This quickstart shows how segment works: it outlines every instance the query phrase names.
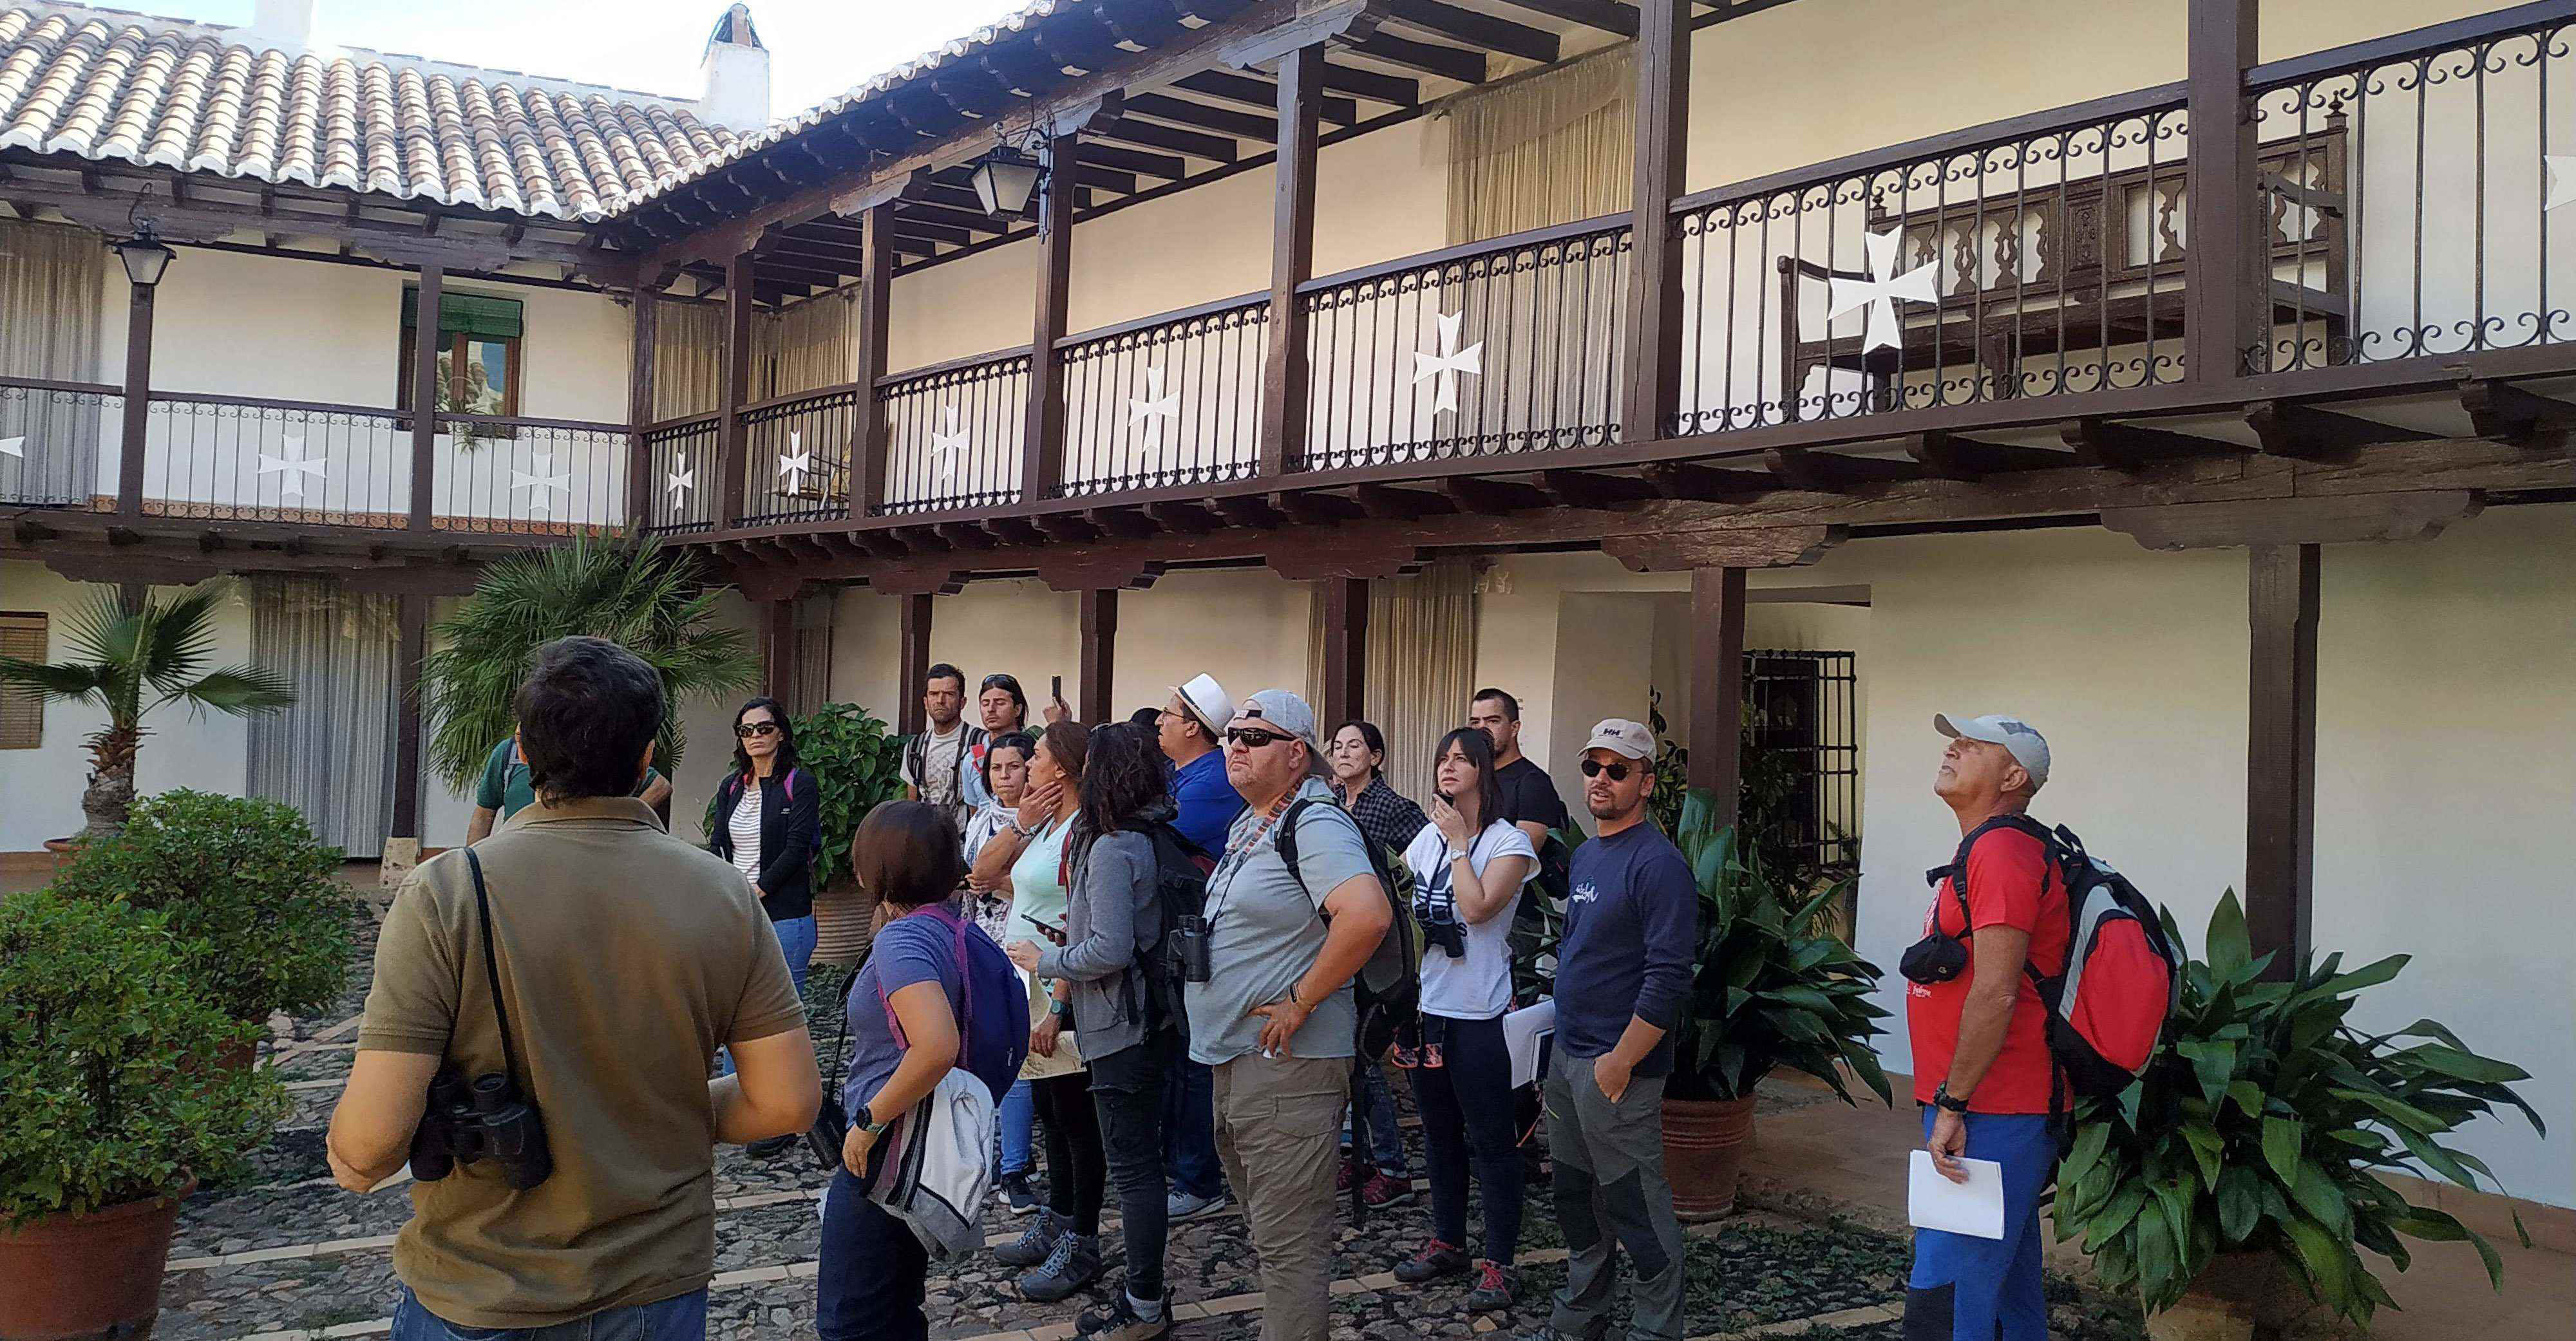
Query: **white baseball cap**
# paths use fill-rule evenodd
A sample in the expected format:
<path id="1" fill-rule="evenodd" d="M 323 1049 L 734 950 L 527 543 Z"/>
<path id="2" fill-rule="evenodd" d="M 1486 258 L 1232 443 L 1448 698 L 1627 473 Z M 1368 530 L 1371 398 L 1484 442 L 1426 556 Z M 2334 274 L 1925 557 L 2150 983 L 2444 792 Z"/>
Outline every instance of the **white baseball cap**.
<path id="1" fill-rule="evenodd" d="M 1234 714 L 1233 702 L 1216 679 L 1210 675 L 1202 673 L 1181 686 L 1174 687 L 1172 691 L 1211 737 L 1219 733 Z"/>
<path id="2" fill-rule="evenodd" d="M 2003 714 L 1967 717 L 1936 713 L 1934 723 L 1936 730 L 1945 737 L 1967 739 L 2003 745 L 2030 777 L 2035 788 L 2047 782 L 2051 759 L 2050 747 L 2042 734 L 2017 717 Z"/>
<path id="3" fill-rule="evenodd" d="M 1604 749 L 1633 760 L 1649 759 L 1655 752 L 1655 741 L 1651 730 L 1643 724 L 1624 719 L 1604 719 L 1595 725 L 1585 750 Z"/>

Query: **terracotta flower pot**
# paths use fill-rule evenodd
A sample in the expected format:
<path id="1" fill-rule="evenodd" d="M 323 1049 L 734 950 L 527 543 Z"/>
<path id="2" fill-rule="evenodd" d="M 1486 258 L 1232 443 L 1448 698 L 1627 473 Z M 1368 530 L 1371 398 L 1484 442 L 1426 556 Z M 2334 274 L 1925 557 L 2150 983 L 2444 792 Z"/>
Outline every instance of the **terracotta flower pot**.
<path id="1" fill-rule="evenodd" d="M 862 893 L 854 879 L 844 872 L 813 897 L 813 910 L 817 926 L 817 943 L 812 962 L 820 964 L 850 965 L 860 962 L 872 939 L 871 926 L 876 901 Z"/>
<path id="2" fill-rule="evenodd" d="M 2313 1309 L 2304 1291 L 2292 1284 L 2289 1271 L 2278 1255 L 2267 1250 L 2219 1253 L 2193 1280 L 2182 1299 L 2170 1308 L 2147 1316 L 2145 1329 L 2150 1341 L 2276 1341 L 2314 1331 Z"/>
<path id="3" fill-rule="evenodd" d="M 128 1341 L 149 1336 L 159 1309 L 159 1293 L 181 1201 L 196 1187 L 192 1177 L 176 1193 L 108 1208 L 88 1215 L 43 1217 L 0 1232 L 0 1336 L 12 1341 L 62 1341 L 109 1336 Z"/>
<path id="4" fill-rule="evenodd" d="M 1733 1210 L 1743 1163 L 1752 1140 L 1754 1099 L 1704 1101 L 1668 1098 L 1663 1101 L 1662 1118 L 1667 1177 L 1672 1186 L 1675 1214 L 1686 1223 L 1722 1217 Z"/>

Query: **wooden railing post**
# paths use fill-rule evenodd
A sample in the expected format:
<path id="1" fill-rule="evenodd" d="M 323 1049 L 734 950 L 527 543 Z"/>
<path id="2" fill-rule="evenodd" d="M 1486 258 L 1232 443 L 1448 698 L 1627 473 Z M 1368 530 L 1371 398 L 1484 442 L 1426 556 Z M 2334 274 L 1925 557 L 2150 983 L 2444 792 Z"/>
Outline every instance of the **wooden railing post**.
<path id="1" fill-rule="evenodd" d="M 396 720 L 393 802 L 389 837 L 419 840 L 423 836 L 421 822 L 421 768 L 423 719 L 419 685 L 421 663 L 425 654 L 429 596 L 419 593 L 406 593 L 398 597 L 398 645 L 394 684 Z"/>
<path id="2" fill-rule="evenodd" d="M 1635 50 L 1635 157 L 1632 206 L 1631 271 L 1627 305 L 1631 366 L 1621 410 L 1621 434 L 1626 442 L 1652 441 L 1669 435 L 1679 401 L 1682 314 L 1685 303 L 1681 277 L 1682 251 L 1674 234 L 1670 207 L 1685 177 L 1692 27 L 1690 0 L 1640 0 L 1639 35 Z"/>
<path id="3" fill-rule="evenodd" d="M 2250 355 L 2269 337 L 2269 269 L 2257 235 L 2258 150 L 2255 124 L 2244 95 L 2244 72 L 2257 61 L 2258 0 L 2189 0 L 2187 91 L 2190 145 L 2185 164 L 2186 234 L 2184 305 L 2186 377 L 2195 382 L 2226 381 L 2243 375 Z"/>
<path id="4" fill-rule="evenodd" d="M 1364 716 L 1366 709 L 1365 670 L 1367 658 L 1369 583 L 1365 578 L 1329 577 L 1320 580 L 1320 598 L 1324 603 L 1324 682 L 1321 688 L 1320 727 L 1323 732 L 1333 731 L 1339 723 Z"/>
<path id="5" fill-rule="evenodd" d="M 1094 727 L 1118 720 L 1112 700 L 1118 618 L 1119 589 L 1086 589 L 1080 593 L 1081 649 L 1078 721 Z"/>
<path id="6" fill-rule="evenodd" d="M 630 372 L 630 400 L 628 417 L 631 433 L 629 471 L 625 501 L 628 529 L 639 533 L 653 522 L 653 500 L 662 481 L 655 478 L 653 450 L 645 432 L 654 420 L 658 297 L 649 284 L 639 284 L 634 293 L 632 311 L 633 327 Z"/>
<path id="7" fill-rule="evenodd" d="M 433 264 L 419 267 L 418 300 L 415 309 L 411 417 L 411 482 L 407 528 L 416 534 L 432 530 L 438 402 L 437 372 L 444 349 L 442 317 L 443 268 Z M 463 370 L 455 368 L 450 375 L 460 375 Z"/>
<path id="8" fill-rule="evenodd" d="M 793 596 L 772 599 L 762 603 L 763 622 L 761 644 L 764 694 L 779 701 L 791 713 L 798 710 L 796 675 L 799 663 L 799 631 L 796 624 L 796 602 Z"/>
<path id="9" fill-rule="evenodd" d="M 130 285 L 129 322 L 126 351 L 118 484 L 118 513 L 127 518 L 140 517 L 143 503 L 155 302 L 158 284 Z"/>
<path id="10" fill-rule="evenodd" d="M 745 250 L 728 260 L 726 288 L 727 318 L 724 379 L 718 443 L 717 506 L 710 511 L 715 529 L 729 529 L 747 512 L 748 448 L 742 409 L 748 402 L 752 353 L 753 255 Z"/>
<path id="11" fill-rule="evenodd" d="M 866 520 L 884 501 L 888 464 L 887 420 L 877 387 L 887 372 L 893 251 L 891 246 L 893 205 L 890 201 L 868 208 L 862 216 L 862 268 L 856 305 L 857 379 L 859 393 L 856 399 L 853 432 L 846 456 L 851 464 L 849 510 L 852 521 Z"/>
<path id="12" fill-rule="evenodd" d="M 1303 453 L 1307 442 L 1310 402 L 1307 328 L 1297 289 L 1312 276 L 1316 201 L 1316 173 L 1325 47 L 1318 43 L 1291 51 L 1279 60 L 1277 84 L 1278 138 L 1274 183 L 1273 271 L 1267 336 L 1268 348 L 1261 398 L 1258 473 L 1267 476 L 1283 475 L 1290 457 Z"/>
<path id="13" fill-rule="evenodd" d="M 1690 730 L 1687 779 L 1657 778 L 1658 787 L 1681 783 L 1709 789 L 1716 797 L 1715 822 L 1723 826 L 1736 822 L 1739 804 L 1747 569 L 1740 567 L 1700 567 L 1692 569 L 1692 636 L 1689 675 Z"/>
<path id="14" fill-rule="evenodd" d="M 2312 924 L 2318 628 L 2320 597 L 2320 547 L 2315 544 L 2257 544 L 2249 547 L 2249 623 L 2251 632 L 2246 837 L 2245 915 L 2254 952 L 2277 954 L 2266 976 L 2286 980 L 2308 947 Z"/>

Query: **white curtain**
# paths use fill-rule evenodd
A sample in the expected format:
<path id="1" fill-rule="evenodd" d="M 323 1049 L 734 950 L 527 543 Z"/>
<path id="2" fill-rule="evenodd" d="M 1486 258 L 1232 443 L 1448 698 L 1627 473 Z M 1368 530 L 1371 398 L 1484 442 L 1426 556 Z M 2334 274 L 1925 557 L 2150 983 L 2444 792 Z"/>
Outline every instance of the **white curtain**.
<path id="1" fill-rule="evenodd" d="M 657 307 L 655 333 L 653 418 L 658 421 L 715 411 L 720 408 L 724 371 L 725 309 L 720 303 L 665 299 Z"/>
<path id="2" fill-rule="evenodd" d="M 249 719 L 247 788 L 252 796 L 283 801 L 303 812 L 319 840 L 342 847 L 354 860 L 379 857 L 392 815 L 397 698 L 398 600 L 393 596 L 343 591 L 333 579 L 259 576 L 248 581 L 252 620 L 251 661 L 288 677 L 298 694 L 293 706 Z"/>
<path id="3" fill-rule="evenodd" d="M 855 378 L 855 291 L 841 288 L 756 317 L 754 332 L 754 399 L 767 399 L 849 382 Z"/>
<path id="4" fill-rule="evenodd" d="M 97 381 L 105 249 L 101 234 L 69 226 L 0 219 L 0 376 L 60 381 Z M 100 469 L 102 427 L 114 413 L 108 406 L 59 393 L 0 387 L 0 440 L 14 440 L 14 453 L 0 456 L 0 501 L 87 503 Z"/>
<path id="5" fill-rule="evenodd" d="M 1630 203 L 1634 156 L 1633 44 L 1620 44 L 1583 59 L 1451 99 L 1437 115 L 1445 133 L 1425 137 L 1426 154 L 1448 170 L 1448 240 L 1455 245 L 1626 210 Z"/>
<path id="6" fill-rule="evenodd" d="M 1431 752 L 1446 731 L 1464 724 L 1477 656 L 1477 607 L 1475 576 L 1465 560 L 1444 560 L 1411 577 L 1371 581 L 1364 674 L 1365 717 L 1379 727 L 1388 744 L 1384 771 L 1389 783 L 1401 794 L 1418 801 L 1431 793 Z M 1310 615 L 1308 684 L 1323 683 L 1324 601 L 1316 599 Z M 1328 732 L 1338 724 L 1325 722 L 1321 728 Z"/>

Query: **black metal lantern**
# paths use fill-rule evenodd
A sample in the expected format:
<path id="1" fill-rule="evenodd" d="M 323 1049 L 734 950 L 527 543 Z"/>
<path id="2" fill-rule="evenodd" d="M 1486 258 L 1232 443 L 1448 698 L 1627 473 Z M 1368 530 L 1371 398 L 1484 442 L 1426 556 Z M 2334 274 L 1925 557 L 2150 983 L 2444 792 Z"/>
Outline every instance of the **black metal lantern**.
<path id="1" fill-rule="evenodd" d="M 1017 146 L 1006 143 L 997 146 L 982 158 L 970 176 L 981 207 L 996 219 L 1025 216 L 1045 171 L 1036 158 Z"/>
<path id="2" fill-rule="evenodd" d="M 173 250 L 159 241 L 150 226 L 144 225 L 137 228 L 134 236 L 110 244 L 123 264 L 130 281 L 135 287 L 146 288 L 156 285 L 161 279 L 175 255 Z"/>

